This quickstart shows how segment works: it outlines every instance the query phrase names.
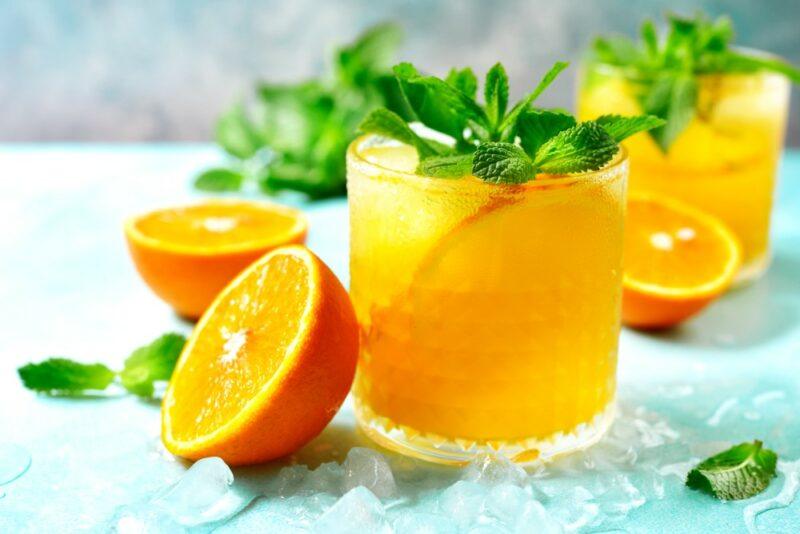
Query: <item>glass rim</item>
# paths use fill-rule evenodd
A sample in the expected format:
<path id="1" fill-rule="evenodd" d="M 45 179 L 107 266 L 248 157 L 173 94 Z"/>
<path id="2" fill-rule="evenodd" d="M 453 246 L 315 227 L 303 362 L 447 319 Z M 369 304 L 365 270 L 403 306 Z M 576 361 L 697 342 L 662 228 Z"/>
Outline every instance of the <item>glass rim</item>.
<path id="1" fill-rule="evenodd" d="M 498 184 L 482 181 L 478 179 L 466 180 L 470 175 L 458 178 L 441 178 L 421 175 L 411 172 L 398 170 L 367 160 L 359 150 L 362 144 L 371 140 L 389 139 L 376 134 L 365 134 L 358 137 L 351 142 L 347 150 L 348 167 L 351 162 L 361 170 L 368 169 L 372 171 L 364 173 L 372 177 L 379 172 L 382 179 L 389 179 L 396 182 L 408 183 L 423 187 L 437 188 L 457 185 L 465 191 L 470 190 L 480 190 L 481 194 L 485 194 L 486 189 L 490 188 L 498 192 L 506 192 L 510 194 L 522 193 L 526 190 L 539 189 L 548 189 L 589 182 L 595 182 L 611 179 L 625 173 L 628 169 L 629 157 L 628 150 L 620 143 L 619 150 L 610 163 L 597 170 L 570 174 L 548 175 L 543 179 L 531 180 L 522 184 Z"/>
<path id="2" fill-rule="evenodd" d="M 646 76 L 639 76 L 634 73 L 632 68 L 628 65 L 621 65 L 591 58 L 588 52 L 582 59 L 583 67 L 590 67 L 595 69 L 602 74 L 621 74 L 627 79 L 635 80 L 636 79 L 641 80 L 646 78 Z M 776 60 L 786 62 L 785 58 L 772 52 L 754 48 L 741 46 L 732 46 L 733 51 L 744 52 L 757 57 Z M 766 73 L 784 77 L 786 76 L 778 72 L 763 69 L 750 72 L 710 72 L 695 74 L 701 78 L 720 76 L 732 76 L 749 75 Z"/>

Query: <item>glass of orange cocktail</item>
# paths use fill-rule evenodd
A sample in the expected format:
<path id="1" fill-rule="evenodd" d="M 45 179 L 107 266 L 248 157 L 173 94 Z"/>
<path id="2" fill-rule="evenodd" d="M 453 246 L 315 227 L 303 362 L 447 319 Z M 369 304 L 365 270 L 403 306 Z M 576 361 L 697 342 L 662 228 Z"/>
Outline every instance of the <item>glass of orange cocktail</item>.
<path id="1" fill-rule="evenodd" d="M 743 261 L 738 281 L 756 278 L 769 264 L 769 228 L 777 170 L 782 148 L 788 113 L 789 81 L 785 76 L 769 72 L 744 73 L 707 74 L 698 78 L 697 109 L 693 118 L 667 149 L 663 150 L 648 133 L 639 134 L 626 141 L 631 163 L 630 187 L 632 192 L 644 191 L 678 198 L 722 219 L 739 238 L 743 253 Z M 590 119 L 609 113 L 641 113 L 639 94 L 643 81 L 620 67 L 591 61 L 584 66 L 578 97 L 579 118 Z"/>
<path id="2" fill-rule="evenodd" d="M 535 181 L 512 185 L 490 184 L 473 176 L 445 179 L 416 174 L 418 155 L 411 146 L 370 134 L 352 142 L 347 155 L 351 234 L 351 295 L 361 329 L 361 351 L 354 393 L 359 423 L 369 436 L 385 446 L 420 458 L 456 464 L 482 451 L 498 451 L 521 462 L 551 455 L 591 443 L 600 436 L 612 418 L 620 311 L 622 245 L 628 163 L 623 149 L 601 170 L 567 175 L 540 175 Z"/>

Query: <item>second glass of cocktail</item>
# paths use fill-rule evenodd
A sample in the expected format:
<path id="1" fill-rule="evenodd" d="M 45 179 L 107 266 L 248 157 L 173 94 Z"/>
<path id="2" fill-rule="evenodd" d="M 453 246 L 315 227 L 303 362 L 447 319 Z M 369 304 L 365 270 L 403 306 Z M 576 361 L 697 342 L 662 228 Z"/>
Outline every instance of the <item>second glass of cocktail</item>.
<path id="1" fill-rule="evenodd" d="M 478 142 L 475 154 L 437 156 L 442 165 L 420 163 L 422 138 L 397 135 L 407 143 L 370 134 L 354 141 L 348 152 L 348 188 L 351 222 L 351 295 L 361 328 L 361 353 L 355 388 L 356 411 L 361 426 L 369 436 L 385 446 L 423 459 L 458 464 L 481 452 L 497 452 L 522 463 L 584 446 L 599 438 L 612 419 L 619 326 L 627 159 L 611 136 L 589 124 L 590 129 L 615 149 L 590 171 L 554 174 L 538 153 L 547 142 L 528 151 L 536 179 L 507 181 L 479 166 L 487 150 L 505 149 L 523 165 L 525 154 L 502 142 Z M 476 167 L 460 167 L 444 178 L 440 169 L 464 155 Z M 563 129 L 583 127 L 561 113 Z M 394 128 L 366 127 L 367 131 L 393 134 Z M 531 110 L 531 114 L 557 114 Z M 430 118 L 421 110 L 419 119 Z"/>

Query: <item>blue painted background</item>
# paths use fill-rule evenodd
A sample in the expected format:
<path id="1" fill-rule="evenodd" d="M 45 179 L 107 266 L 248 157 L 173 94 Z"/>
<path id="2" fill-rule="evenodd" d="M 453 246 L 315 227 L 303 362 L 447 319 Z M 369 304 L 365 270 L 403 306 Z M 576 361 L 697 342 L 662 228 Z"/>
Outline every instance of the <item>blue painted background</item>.
<path id="1" fill-rule="evenodd" d="M 740 44 L 770 50 L 800 64 L 800 4 L 797 0 L 733 1 L 643 0 L 504 0 L 500 1 L 448 0 L 251 0 L 237 1 L 193 0 L 68 0 L 0 0 L 0 141 L 81 140 L 208 140 L 216 116 L 231 100 L 246 93 L 254 79 L 294 80 L 321 71 L 326 51 L 334 43 L 347 41 L 369 24 L 392 17 L 402 23 L 408 34 L 401 56 L 440 74 L 454 64 L 469 64 L 483 70 L 502 57 L 512 78 L 512 92 L 519 93 L 557 59 L 575 59 L 593 34 L 612 31 L 633 33 L 644 16 L 659 16 L 668 9 L 687 14 L 701 8 L 711 14 L 730 13 L 737 25 Z M 544 104 L 571 107 L 574 69 L 543 100 Z M 800 123 L 797 111 L 799 93 L 795 87 L 789 143 L 800 145 Z"/>

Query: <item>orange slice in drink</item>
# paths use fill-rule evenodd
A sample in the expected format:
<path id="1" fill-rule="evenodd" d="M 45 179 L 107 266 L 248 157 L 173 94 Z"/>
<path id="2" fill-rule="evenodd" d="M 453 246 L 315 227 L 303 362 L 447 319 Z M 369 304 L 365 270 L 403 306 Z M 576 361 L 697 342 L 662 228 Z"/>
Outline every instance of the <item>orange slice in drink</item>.
<path id="1" fill-rule="evenodd" d="M 721 221 L 712 216 L 674 200 L 646 195 L 635 195 L 629 198 L 625 238 L 625 265 L 623 299 L 623 321 L 626 325 L 639 328 L 664 328 L 678 324 L 697 313 L 726 290 L 730 285 L 741 263 L 741 251 L 737 239 Z"/>
<path id="2" fill-rule="evenodd" d="M 328 267 L 304 246 L 289 246 L 274 250 L 251 265 L 223 290 L 200 320 L 181 354 L 163 401 L 162 412 L 162 439 L 169 452 L 191 459 L 217 455 L 233 466 L 270 460 L 293 452 L 321 432 L 336 412 L 349 391 L 354 375 L 358 349 L 358 332 L 355 316 L 346 291 Z"/>
<path id="3" fill-rule="evenodd" d="M 157 210 L 128 220 L 125 225 L 125 233 L 131 255 L 138 271 L 144 280 L 157 295 L 173 307 L 180 315 L 194 319 L 201 315 L 220 291 L 244 268 L 268 251 L 282 245 L 304 243 L 308 223 L 299 211 L 278 205 L 260 202 L 216 200 L 195 205 Z"/>

